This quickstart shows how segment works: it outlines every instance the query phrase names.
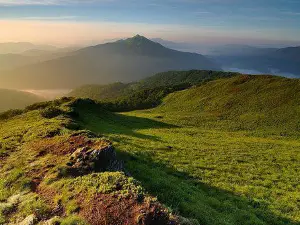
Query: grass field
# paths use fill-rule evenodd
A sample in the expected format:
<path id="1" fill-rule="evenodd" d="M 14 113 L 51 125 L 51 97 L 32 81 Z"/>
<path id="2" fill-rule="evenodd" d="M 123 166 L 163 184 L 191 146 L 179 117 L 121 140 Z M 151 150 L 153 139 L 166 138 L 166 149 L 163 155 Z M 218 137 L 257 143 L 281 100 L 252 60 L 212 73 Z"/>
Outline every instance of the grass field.
<path id="1" fill-rule="evenodd" d="M 300 161 L 300 141 L 295 134 L 288 136 L 256 130 L 234 130 L 226 129 L 216 124 L 204 126 L 192 124 L 187 118 L 188 113 L 178 110 L 177 113 L 155 109 L 146 111 L 138 111 L 122 114 L 108 115 L 86 110 L 82 111 L 82 124 L 85 128 L 109 137 L 122 155 L 129 171 L 135 178 L 142 182 L 143 186 L 160 200 L 175 211 L 186 217 L 195 218 L 203 225 L 229 224 L 300 224 L 300 190 L 299 167 L 296 163 Z M 193 118 L 197 117 L 194 113 Z"/>
<path id="2" fill-rule="evenodd" d="M 170 94 L 162 100 L 162 104 L 153 109 L 123 113 L 115 113 L 105 110 L 105 106 L 89 100 L 63 99 L 56 101 L 36 104 L 22 111 L 10 111 L 0 115 L 0 163 L 0 224 L 9 221 L 17 221 L 37 210 L 46 216 L 50 206 L 43 203 L 43 193 L 37 192 L 41 196 L 37 198 L 35 184 L 40 188 L 53 188 L 49 193 L 52 201 L 58 198 L 65 208 L 68 216 L 77 216 L 77 206 L 72 199 L 79 198 L 81 193 L 88 194 L 93 189 L 100 195 L 111 175 L 116 178 L 110 191 L 118 190 L 119 177 L 135 186 L 136 190 L 145 190 L 146 196 L 157 196 L 159 201 L 167 206 L 174 213 L 189 219 L 195 219 L 202 225 L 300 225 L 300 153 L 299 124 L 300 112 L 299 103 L 300 83 L 296 80 L 265 76 L 239 76 L 214 81 Z M 74 144 L 81 144 L 68 139 L 78 129 L 85 129 L 85 135 L 89 134 L 97 139 L 103 136 L 111 140 L 116 148 L 119 158 L 125 161 L 125 173 L 86 175 L 77 179 L 69 179 L 64 168 Z M 93 214 L 84 206 L 80 215 L 96 224 L 103 214 L 90 218 Z M 22 204 L 10 205 L 10 196 L 27 191 Z M 98 205 L 100 198 L 93 203 L 97 208 L 104 209 L 105 205 Z M 112 214 L 125 212 L 113 207 Z M 87 206 L 91 205 L 89 196 L 85 196 Z M 121 203 L 114 198 L 115 207 Z M 134 179 L 124 176 L 129 173 Z M 190 220 L 188 224 L 199 224 Z M 128 205 L 125 198 L 123 206 Z M 133 180 L 139 181 L 137 186 Z M 90 131 L 99 135 L 92 135 Z"/>

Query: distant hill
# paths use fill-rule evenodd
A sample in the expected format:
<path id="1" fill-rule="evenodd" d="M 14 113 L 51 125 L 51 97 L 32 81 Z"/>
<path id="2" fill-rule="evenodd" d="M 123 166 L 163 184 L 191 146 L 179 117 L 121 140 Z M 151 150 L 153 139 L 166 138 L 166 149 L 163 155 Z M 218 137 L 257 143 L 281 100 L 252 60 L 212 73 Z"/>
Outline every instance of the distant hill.
<path id="1" fill-rule="evenodd" d="M 116 82 L 130 82 L 144 78 L 156 73 L 172 70 L 204 69 L 209 70 L 222 70 L 219 66 L 211 60 L 199 54 L 182 52 L 166 48 L 159 44 L 149 40 L 147 38 L 137 35 L 135 37 L 111 43 L 103 44 L 78 50 L 73 55 L 16 69 L 8 73 L 2 74 L 0 81 L 1 87 L 27 88 L 25 89 L 43 88 L 47 89 L 54 88 L 72 88 L 86 84 L 104 84 Z"/>
<path id="2" fill-rule="evenodd" d="M 105 85 L 85 85 L 80 87 L 73 90 L 69 94 L 69 96 L 73 97 L 82 98 L 89 98 L 95 100 L 110 100 L 118 98 L 125 94 L 126 91 L 130 89 L 131 84 L 115 83 L 111 84 Z"/>
<path id="3" fill-rule="evenodd" d="M 155 75 L 141 80 L 137 82 L 127 83 L 128 84 L 118 82 L 106 85 L 86 85 L 76 88 L 70 92 L 69 96 L 81 98 L 89 98 L 95 100 L 101 101 L 106 100 L 114 100 L 121 97 L 127 96 L 133 93 L 146 89 L 152 89 L 160 87 L 172 87 L 176 86 L 185 85 L 189 86 L 196 85 L 201 83 L 219 78 L 230 77 L 236 75 L 241 75 L 238 73 L 225 72 L 217 71 L 195 70 L 189 71 L 171 71 L 159 73 Z"/>
<path id="4" fill-rule="evenodd" d="M 212 47 L 210 52 L 209 55 L 229 56 L 238 56 L 257 55 L 264 55 L 272 53 L 278 50 L 278 48 L 269 48 L 257 47 L 248 45 L 228 44 L 229 45 L 224 45 Z"/>
<path id="5" fill-rule="evenodd" d="M 46 51 L 50 51 L 57 50 L 57 47 L 49 45 L 38 45 L 26 42 L 9 42 L 7 43 L 0 43 L 0 54 L 19 54 L 29 50 L 36 49 Z"/>
<path id="6" fill-rule="evenodd" d="M 0 70 L 8 70 L 23 66 L 34 63 L 38 62 L 38 59 L 34 57 L 28 57 L 23 55 L 17 54 L 0 54 Z"/>
<path id="7" fill-rule="evenodd" d="M 254 70 L 262 73 L 292 76 L 300 77 L 300 47 L 291 47 L 278 49 L 274 48 L 257 48 L 249 46 L 228 46 L 214 52 L 210 57 L 215 60 L 221 64 L 223 68 L 236 68 L 241 69 Z"/>
<path id="8" fill-rule="evenodd" d="M 51 50 L 35 49 L 30 49 L 23 52 L 17 53 L 12 53 L 0 54 L 0 71 L 3 70 L 10 70 L 18 68 L 24 66 L 38 63 L 55 59 L 73 54 L 71 53 L 77 49 L 73 48 L 62 48 L 60 49 L 56 48 Z M 35 47 L 39 47 L 32 44 L 28 46 Z M 7 72 L 2 72 L 5 77 L 6 73 Z"/>
<path id="9" fill-rule="evenodd" d="M 234 127 L 234 129 L 255 129 L 259 127 L 270 127 L 275 130 L 277 128 L 288 131 L 300 130 L 299 122 L 300 114 L 299 108 L 300 90 L 300 80 L 273 76 L 265 76 L 243 75 L 229 78 L 214 80 L 203 85 L 178 92 L 169 95 L 165 98 L 160 106 L 153 110 L 157 113 L 179 113 L 183 116 L 182 121 L 194 124 L 201 124 L 208 121 L 215 123 L 219 126 L 224 126 L 228 128 Z"/>
<path id="10" fill-rule="evenodd" d="M 14 90 L 0 89 L 0 112 L 11 109 L 19 109 L 34 103 L 41 101 L 45 100 L 44 99 L 33 94 L 27 92 L 19 91 Z"/>
<path id="11" fill-rule="evenodd" d="M 134 85 L 137 88 L 152 88 L 162 86 L 173 86 L 185 84 L 196 85 L 212 80 L 219 78 L 230 77 L 241 74 L 237 73 L 219 71 L 197 70 L 191 70 L 189 71 L 171 71 L 167 72 L 159 73 L 155 75 L 144 79 L 138 82 Z"/>
<path id="12" fill-rule="evenodd" d="M 116 111 L 125 111 L 149 108 L 156 106 L 161 103 L 162 98 L 170 93 L 188 88 L 194 85 L 198 85 L 205 82 L 219 78 L 230 77 L 241 74 L 236 73 L 212 71 L 196 70 L 192 70 L 190 71 L 171 71 L 157 74 L 151 77 L 142 80 L 138 82 L 125 84 L 121 83 L 115 83 L 107 85 L 87 85 L 74 89 L 69 95 L 73 97 L 88 98 L 108 103 L 107 107 L 111 110 Z"/>

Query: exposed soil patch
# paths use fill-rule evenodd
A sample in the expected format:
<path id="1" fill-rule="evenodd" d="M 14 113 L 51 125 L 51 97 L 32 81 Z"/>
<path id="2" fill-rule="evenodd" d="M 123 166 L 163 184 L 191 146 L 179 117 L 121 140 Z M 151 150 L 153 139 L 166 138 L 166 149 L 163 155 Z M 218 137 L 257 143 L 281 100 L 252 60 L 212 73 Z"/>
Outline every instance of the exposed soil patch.
<path id="1" fill-rule="evenodd" d="M 171 219 L 168 212 L 157 202 L 144 202 L 146 201 L 139 202 L 134 196 L 121 198 L 117 196 L 109 194 L 97 194 L 91 199 L 83 205 L 80 214 L 82 216 L 92 225 L 135 225 L 133 224 L 142 225 L 177 225 L 178 223 L 175 219 Z"/>
<path id="2" fill-rule="evenodd" d="M 63 216 L 65 213 L 64 207 L 62 206 L 61 202 L 55 202 L 54 200 L 56 195 L 58 194 L 56 190 L 52 188 L 42 185 L 41 185 L 37 187 L 36 191 L 41 197 L 45 202 L 48 205 L 52 208 L 52 211 L 51 216 Z"/>
<path id="3" fill-rule="evenodd" d="M 77 149 L 81 147 L 94 147 L 102 145 L 107 145 L 108 141 L 94 141 L 87 137 L 82 135 L 78 135 L 80 136 L 70 136 L 70 137 L 66 139 L 65 137 L 58 137 L 50 138 L 39 140 L 30 144 L 30 146 L 32 149 L 37 151 L 37 157 L 39 157 L 43 156 L 47 154 L 52 154 L 60 156 L 70 155 L 71 154 Z"/>

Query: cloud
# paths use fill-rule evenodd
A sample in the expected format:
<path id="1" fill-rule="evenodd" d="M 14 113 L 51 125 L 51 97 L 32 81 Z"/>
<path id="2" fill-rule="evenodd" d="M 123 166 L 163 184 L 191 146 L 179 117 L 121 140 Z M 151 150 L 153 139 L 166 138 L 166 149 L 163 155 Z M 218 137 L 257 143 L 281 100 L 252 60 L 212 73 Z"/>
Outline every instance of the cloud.
<path id="1" fill-rule="evenodd" d="M 50 21 L 55 20 L 53 21 L 60 20 L 72 20 L 78 18 L 77 16 L 48 16 L 50 17 L 44 16 L 46 17 L 21 17 L 17 19 L 28 20 L 48 20 Z"/>
<path id="2" fill-rule="evenodd" d="M 92 3 L 109 2 L 113 2 L 115 0 L 83 0 L 85 1 L 79 0 L 0 0 L 0 6 L 11 6 L 30 5 L 61 5 L 76 4 L 83 3 L 87 4 Z"/>

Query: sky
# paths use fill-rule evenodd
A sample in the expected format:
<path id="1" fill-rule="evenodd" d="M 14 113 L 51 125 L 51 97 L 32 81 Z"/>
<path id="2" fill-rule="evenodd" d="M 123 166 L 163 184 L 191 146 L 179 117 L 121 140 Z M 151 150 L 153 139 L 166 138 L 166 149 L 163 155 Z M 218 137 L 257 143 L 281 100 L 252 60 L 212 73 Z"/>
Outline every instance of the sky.
<path id="1" fill-rule="evenodd" d="M 166 0 L 0 0 L 0 42 L 16 42 L 27 41 L 37 43 L 60 45 L 64 46 L 96 44 L 109 40 L 128 37 L 138 34 L 151 38 L 162 38 L 170 41 L 209 44 L 239 44 L 281 46 L 300 45 L 300 0 Z"/>

